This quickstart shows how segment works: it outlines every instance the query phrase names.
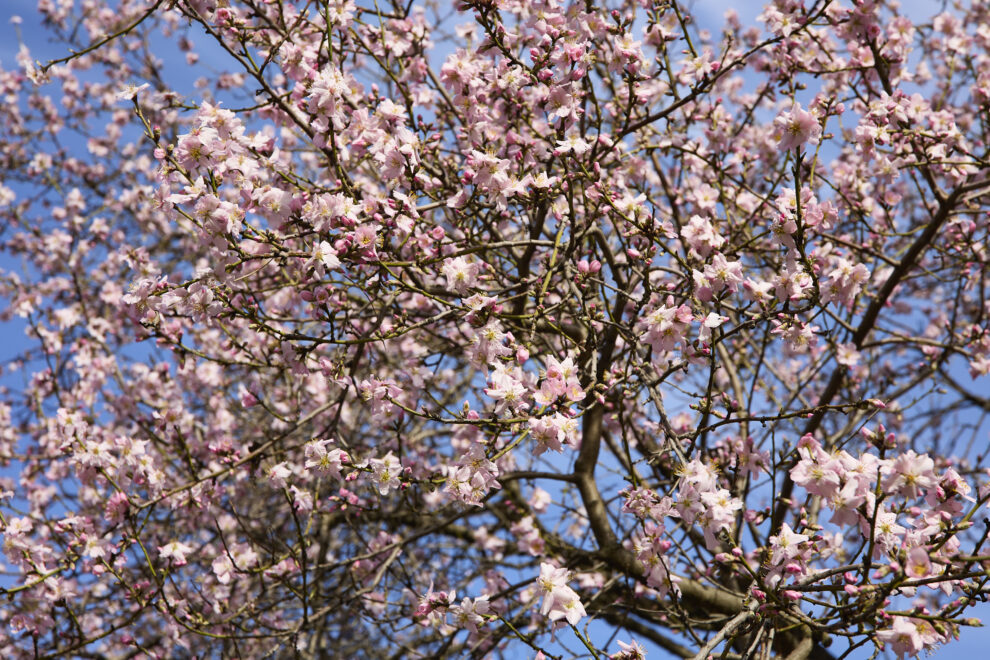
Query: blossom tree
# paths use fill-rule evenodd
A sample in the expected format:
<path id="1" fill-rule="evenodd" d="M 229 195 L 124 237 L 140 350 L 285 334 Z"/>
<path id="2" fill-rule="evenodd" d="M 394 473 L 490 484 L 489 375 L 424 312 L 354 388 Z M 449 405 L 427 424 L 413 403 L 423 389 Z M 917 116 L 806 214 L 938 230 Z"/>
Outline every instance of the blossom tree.
<path id="1" fill-rule="evenodd" d="M 977 616 L 990 580 L 986 415 L 990 350 L 990 1 L 970 0 L 923 22 L 907 19 L 892 0 L 774 0 L 749 27 L 730 11 L 719 33 L 700 29 L 684 1 L 462 0 L 455 5 L 398 0 L 41 0 L 37 7 L 65 57 L 38 62 L 27 45 L 1 72 L 0 152 L 4 319 L 24 326 L 30 345 L 5 364 L 0 407 L 0 513 L 5 571 L 0 581 L 0 657 L 59 657 L 532 657 L 833 658 L 882 649 L 901 658 L 953 641 Z"/>

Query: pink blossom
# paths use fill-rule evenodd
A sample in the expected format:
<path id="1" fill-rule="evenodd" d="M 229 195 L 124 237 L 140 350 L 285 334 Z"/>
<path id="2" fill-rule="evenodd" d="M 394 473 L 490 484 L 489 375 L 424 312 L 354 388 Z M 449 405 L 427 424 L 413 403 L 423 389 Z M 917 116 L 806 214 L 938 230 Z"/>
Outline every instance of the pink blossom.
<path id="1" fill-rule="evenodd" d="M 164 545 L 158 547 L 159 555 L 163 560 L 170 560 L 174 566 L 184 566 L 187 562 L 187 555 L 193 552 L 193 547 L 178 541 L 172 541 Z"/>
<path id="2" fill-rule="evenodd" d="M 305 465 L 306 469 L 314 469 L 331 474 L 334 478 L 341 479 L 341 467 L 350 460 L 346 452 L 338 448 L 328 449 L 330 440 L 314 440 L 306 445 L 305 452 L 307 459 Z"/>
<path id="3" fill-rule="evenodd" d="M 479 626 L 484 624 L 491 612 L 488 596 L 482 596 L 476 599 L 464 598 L 459 605 L 455 605 L 449 608 L 453 621 L 459 629 L 465 629 L 474 634 L 479 633 Z"/>
<path id="4" fill-rule="evenodd" d="M 375 485 L 378 491 L 382 496 L 386 495 L 392 490 L 399 488 L 402 468 L 400 461 L 389 451 L 384 458 L 374 458 L 369 461 L 369 465 L 373 475 Z"/>
<path id="5" fill-rule="evenodd" d="M 479 271 L 479 264 L 469 261 L 463 257 L 457 257 L 445 260 L 443 267 L 443 273 L 447 280 L 447 288 L 462 295 L 466 294 L 473 285 L 474 287 Z"/>
<path id="6" fill-rule="evenodd" d="M 790 111 L 779 115 L 774 121 L 774 125 L 779 142 L 779 148 L 783 150 L 800 147 L 806 143 L 817 144 L 822 133 L 821 125 L 815 115 L 801 108 L 800 103 L 794 103 Z"/>
<path id="7" fill-rule="evenodd" d="M 885 477 L 883 484 L 885 490 L 899 492 L 909 499 L 913 499 L 923 494 L 937 483 L 937 479 L 933 469 L 935 464 L 929 456 L 916 454 L 913 450 L 909 450 L 896 456 L 885 471 Z"/>
<path id="8" fill-rule="evenodd" d="M 620 648 L 620 651 L 609 656 L 610 660 L 645 660 L 647 654 L 645 649 L 638 643 L 633 640 L 628 644 L 621 641 L 617 642 Z"/>
<path id="9" fill-rule="evenodd" d="M 798 534 L 785 522 L 782 526 L 780 531 L 777 535 L 771 536 L 770 543 L 772 550 L 772 562 L 777 565 L 784 564 L 793 559 L 800 557 L 803 552 L 802 545 L 809 540 L 809 536 L 804 534 Z"/>
<path id="10" fill-rule="evenodd" d="M 922 640 L 915 623 L 908 617 L 894 616 L 892 628 L 876 632 L 878 640 L 890 645 L 890 649 L 900 658 L 916 656 L 924 647 Z"/>
<path id="11" fill-rule="evenodd" d="M 552 564 L 545 562 L 541 563 L 540 575 L 537 581 L 538 590 L 543 594 L 543 601 L 540 612 L 554 621 L 564 618 L 572 625 L 576 625 L 578 621 L 586 615 L 577 593 L 567 585 L 570 575 L 566 569 L 556 567 Z"/>

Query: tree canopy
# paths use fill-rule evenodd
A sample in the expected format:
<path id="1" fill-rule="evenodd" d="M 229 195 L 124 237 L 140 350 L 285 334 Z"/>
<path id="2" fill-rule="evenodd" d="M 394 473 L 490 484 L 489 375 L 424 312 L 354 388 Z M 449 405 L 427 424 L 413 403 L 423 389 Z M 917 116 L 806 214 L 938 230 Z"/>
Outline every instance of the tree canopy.
<path id="1" fill-rule="evenodd" d="M 455 3 L 382 0 L 40 0 L 37 10 L 64 57 L 41 62 L 29 40 L 1 70 L 0 155 L 0 318 L 25 329 L 27 344 L 4 364 L 0 401 L 0 525 L 6 569 L 0 580 L 0 656 L 7 658 L 643 657 L 835 659 L 879 652 L 905 658 L 950 642 L 974 619 L 990 579 L 987 448 L 990 405 L 990 2 L 956 3 L 925 19 L 905 16 L 894 1 L 774 0 L 749 26 L 731 9 L 716 28 L 678 0 L 461 0 Z"/>

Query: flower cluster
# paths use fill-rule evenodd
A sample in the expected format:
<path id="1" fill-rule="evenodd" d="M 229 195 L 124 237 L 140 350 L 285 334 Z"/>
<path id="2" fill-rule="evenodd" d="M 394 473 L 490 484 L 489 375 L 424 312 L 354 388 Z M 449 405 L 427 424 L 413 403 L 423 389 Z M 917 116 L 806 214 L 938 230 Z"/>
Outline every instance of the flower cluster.
<path id="1" fill-rule="evenodd" d="M 578 594 L 567 585 L 570 575 L 569 571 L 563 568 L 559 568 L 550 563 L 543 562 L 540 567 L 540 574 L 537 580 L 538 591 L 542 594 L 543 598 L 540 610 L 543 615 L 549 617 L 553 622 L 564 618 L 570 625 L 576 625 L 586 614 Z"/>

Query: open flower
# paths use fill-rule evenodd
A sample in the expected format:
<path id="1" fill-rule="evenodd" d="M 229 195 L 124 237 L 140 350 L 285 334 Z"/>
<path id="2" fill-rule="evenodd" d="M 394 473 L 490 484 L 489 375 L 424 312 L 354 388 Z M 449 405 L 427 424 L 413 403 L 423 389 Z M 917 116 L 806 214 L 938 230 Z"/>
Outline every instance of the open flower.
<path id="1" fill-rule="evenodd" d="M 373 473 L 376 486 L 380 494 L 384 495 L 388 494 L 391 490 L 399 488 L 400 484 L 399 478 L 402 468 L 400 461 L 390 452 L 382 459 L 370 459 L 369 464 Z"/>
<path id="2" fill-rule="evenodd" d="M 192 552 L 192 547 L 178 541 L 173 541 L 158 547 L 160 557 L 164 560 L 171 559 L 174 566 L 184 566 L 187 562 L 186 555 Z"/>
<path id="3" fill-rule="evenodd" d="M 773 121 L 781 150 L 786 150 L 799 147 L 806 143 L 817 144 L 822 133 L 822 129 L 816 117 L 810 112 L 802 109 L 800 103 L 795 103 L 790 111 L 780 115 Z"/>
<path id="4" fill-rule="evenodd" d="M 544 562 L 541 566 L 540 576 L 537 580 L 538 587 L 544 598 L 540 613 L 554 621 L 564 618 L 573 625 L 586 615 L 585 611 L 577 593 L 572 590 L 566 583 L 569 578 L 569 570 L 556 567 L 552 564 Z"/>

